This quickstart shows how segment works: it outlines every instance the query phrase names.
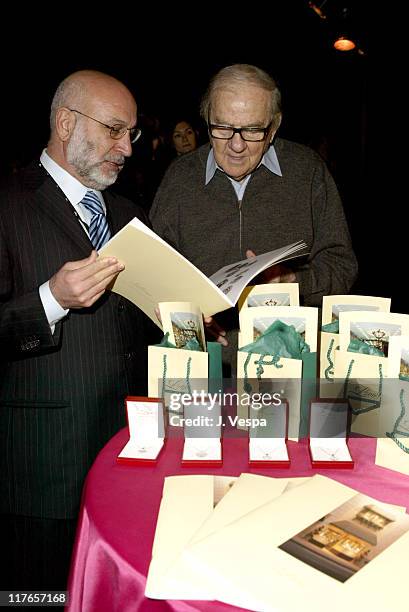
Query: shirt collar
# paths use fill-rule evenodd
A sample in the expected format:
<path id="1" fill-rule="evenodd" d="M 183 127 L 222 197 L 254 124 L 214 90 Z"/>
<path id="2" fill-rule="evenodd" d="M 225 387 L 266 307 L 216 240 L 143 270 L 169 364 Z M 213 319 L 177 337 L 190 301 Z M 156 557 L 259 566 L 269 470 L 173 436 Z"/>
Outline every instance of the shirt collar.
<path id="1" fill-rule="evenodd" d="M 282 174 L 277 155 L 275 150 L 274 145 L 270 145 L 270 146 L 263 156 L 261 161 L 259 165 L 263 165 L 271 172 L 281 177 Z M 213 152 L 213 148 L 210 148 L 207 160 L 206 168 L 206 172 L 205 183 L 207 185 L 213 177 L 217 169 L 223 172 L 223 171 L 217 164 Z"/>
<path id="2" fill-rule="evenodd" d="M 58 185 L 72 205 L 75 205 L 81 202 L 87 191 L 90 190 L 53 160 L 47 153 L 46 149 L 44 149 L 39 160 L 45 169 Z M 97 194 L 101 202 L 104 202 L 101 192 L 95 190 L 91 190 Z"/>

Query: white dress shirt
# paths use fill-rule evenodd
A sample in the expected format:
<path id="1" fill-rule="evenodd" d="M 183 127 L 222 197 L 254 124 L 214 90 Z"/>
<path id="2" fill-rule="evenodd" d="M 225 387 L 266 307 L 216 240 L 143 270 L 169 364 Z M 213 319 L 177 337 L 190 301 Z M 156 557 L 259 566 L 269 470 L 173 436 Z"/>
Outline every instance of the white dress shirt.
<path id="1" fill-rule="evenodd" d="M 40 158 L 40 162 L 44 168 L 57 184 L 65 195 L 67 200 L 72 204 L 79 222 L 83 229 L 88 234 L 88 227 L 91 221 L 92 213 L 80 203 L 89 189 L 55 162 L 47 153 L 44 148 Z M 39 287 L 40 298 L 44 308 L 52 333 L 54 333 L 56 323 L 66 316 L 69 310 L 62 307 L 53 296 L 49 284 L 49 280 Z M 105 214 L 106 208 L 101 192 L 94 190 L 102 204 Z"/>

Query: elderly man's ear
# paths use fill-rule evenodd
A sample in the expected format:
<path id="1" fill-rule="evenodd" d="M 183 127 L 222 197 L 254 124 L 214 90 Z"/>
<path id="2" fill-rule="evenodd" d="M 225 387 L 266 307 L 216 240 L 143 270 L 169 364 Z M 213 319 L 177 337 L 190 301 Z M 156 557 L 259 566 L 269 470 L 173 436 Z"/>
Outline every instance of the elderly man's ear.
<path id="1" fill-rule="evenodd" d="M 281 124 L 282 118 L 281 112 L 277 117 L 274 118 L 274 127 L 271 133 L 270 138 L 270 143 L 271 145 L 277 132 Z"/>

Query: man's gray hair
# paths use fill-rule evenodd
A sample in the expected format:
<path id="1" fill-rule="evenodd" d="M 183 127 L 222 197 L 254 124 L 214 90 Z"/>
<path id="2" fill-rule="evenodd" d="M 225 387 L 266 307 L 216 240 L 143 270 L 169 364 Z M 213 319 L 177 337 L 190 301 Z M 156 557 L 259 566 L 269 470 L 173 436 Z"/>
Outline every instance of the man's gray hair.
<path id="1" fill-rule="evenodd" d="M 265 71 L 255 66 L 247 64 L 235 64 L 223 68 L 213 76 L 205 93 L 201 101 L 200 110 L 201 115 L 207 123 L 213 96 L 216 90 L 232 84 L 251 84 L 267 91 L 271 94 L 271 119 L 276 130 L 280 124 L 281 118 L 281 93 L 274 79 Z"/>

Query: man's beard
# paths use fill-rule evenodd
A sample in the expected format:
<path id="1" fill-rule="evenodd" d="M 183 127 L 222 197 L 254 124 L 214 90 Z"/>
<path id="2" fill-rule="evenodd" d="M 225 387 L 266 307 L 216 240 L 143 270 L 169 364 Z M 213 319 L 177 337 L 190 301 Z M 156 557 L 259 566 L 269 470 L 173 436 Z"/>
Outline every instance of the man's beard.
<path id="1" fill-rule="evenodd" d="M 85 186 L 101 191 L 113 184 L 117 179 L 120 168 L 111 167 L 108 171 L 106 165 L 103 171 L 102 165 L 107 161 L 123 166 L 125 159 L 122 155 L 106 154 L 102 161 L 95 161 L 95 145 L 80 134 L 78 130 L 75 130 L 67 146 L 67 161 L 76 171 L 82 178 Z"/>

